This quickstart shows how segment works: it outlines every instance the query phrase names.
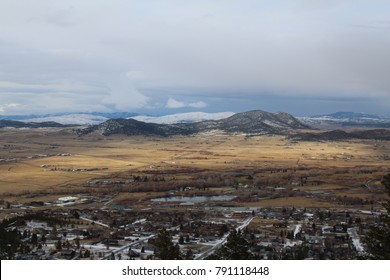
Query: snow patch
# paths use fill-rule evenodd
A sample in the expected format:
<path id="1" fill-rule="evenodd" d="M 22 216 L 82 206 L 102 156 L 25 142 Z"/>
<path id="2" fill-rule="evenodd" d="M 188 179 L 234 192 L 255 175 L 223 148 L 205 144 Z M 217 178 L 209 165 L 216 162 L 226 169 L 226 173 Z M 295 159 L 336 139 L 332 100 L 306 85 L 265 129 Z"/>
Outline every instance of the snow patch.
<path id="1" fill-rule="evenodd" d="M 303 225 L 299 224 L 297 225 L 296 226 L 294 232 L 294 239 L 295 239 L 297 234 L 301 231 L 302 226 Z"/>
<path id="2" fill-rule="evenodd" d="M 142 116 L 130 117 L 133 119 L 140 121 L 151 123 L 166 124 L 187 123 L 198 122 L 208 120 L 218 120 L 228 118 L 236 113 L 230 112 L 213 113 L 195 112 L 189 113 L 181 113 L 157 117 L 147 116 Z"/>

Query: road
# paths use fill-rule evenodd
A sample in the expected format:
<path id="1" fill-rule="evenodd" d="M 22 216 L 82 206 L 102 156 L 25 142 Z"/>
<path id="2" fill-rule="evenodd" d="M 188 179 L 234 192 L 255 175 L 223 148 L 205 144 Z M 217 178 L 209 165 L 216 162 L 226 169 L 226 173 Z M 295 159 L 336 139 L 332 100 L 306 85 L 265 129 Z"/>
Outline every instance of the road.
<path id="1" fill-rule="evenodd" d="M 142 242 L 147 241 L 152 238 L 153 238 L 158 235 L 157 234 L 153 234 L 143 238 L 139 238 L 139 240 L 132 242 L 121 247 L 110 251 L 111 252 L 106 253 L 102 259 L 108 259 L 110 258 L 112 253 L 116 254 L 125 250 L 132 246 L 137 245 L 140 243 L 144 243 Z M 181 227 L 179 226 L 168 229 L 168 231 L 177 230 Z"/>
<path id="2" fill-rule="evenodd" d="M 112 253 L 116 254 L 121 252 L 127 249 L 132 246 L 136 245 L 140 243 L 148 240 L 156 236 L 158 234 L 153 234 L 151 235 L 143 238 L 139 238 L 139 240 L 132 242 L 121 247 L 116 249 L 112 250 L 104 255 L 101 259 L 104 260 L 104 259 L 108 259 L 111 257 Z"/>
<path id="3" fill-rule="evenodd" d="M 348 230 L 347 231 L 357 252 L 362 253 L 366 252 L 365 251 L 363 246 L 360 241 L 360 238 L 356 231 L 356 228 L 348 228 Z"/>
<path id="4" fill-rule="evenodd" d="M 230 233 L 228 233 L 224 235 L 222 239 L 211 248 L 207 250 L 195 258 L 195 260 L 201 260 L 209 256 L 219 249 L 226 241 Z M 251 217 L 246 220 L 240 226 L 236 227 L 236 231 L 241 230 L 248 226 L 250 224 L 254 217 Z"/>
<path id="5" fill-rule="evenodd" d="M 100 225 L 104 227 L 110 228 L 110 226 L 106 224 L 96 221 L 94 221 L 94 220 L 83 217 L 80 217 L 80 219 L 91 222 L 92 223 L 96 223 L 94 224 Z"/>
<path id="6" fill-rule="evenodd" d="M 155 237 L 158 234 L 152 234 L 152 235 L 142 238 L 138 240 L 125 245 L 119 248 L 112 250 L 104 255 L 101 259 L 108 259 L 111 257 L 112 253 L 117 254 L 127 249 L 132 246 L 138 245 L 139 243 L 143 243 L 143 242 Z M 230 233 L 226 233 L 223 238 L 211 248 L 204 252 L 202 254 L 195 258 L 196 259 L 203 259 L 210 255 L 220 248 L 226 241 Z M 236 227 L 236 231 L 241 230 L 248 226 L 253 219 L 253 217 L 249 217 L 251 218 L 246 219 L 240 226 Z M 95 221 L 94 222 L 103 226 L 109 226 Z M 91 222 L 92 222 L 92 220 L 85 218 L 80 218 Z M 176 228 L 169 229 L 171 230 L 178 229 L 180 227 L 176 227 Z"/>

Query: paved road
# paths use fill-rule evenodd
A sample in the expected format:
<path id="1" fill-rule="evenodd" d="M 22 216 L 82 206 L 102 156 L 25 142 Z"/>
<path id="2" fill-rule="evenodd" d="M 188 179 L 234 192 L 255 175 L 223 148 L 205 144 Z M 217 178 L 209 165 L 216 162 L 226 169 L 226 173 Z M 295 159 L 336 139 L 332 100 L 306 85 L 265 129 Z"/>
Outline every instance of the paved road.
<path id="1" fill-rule="evenodd" d="M 110 258 L 112 253 L 116 254 L 125 250 L 132 246 L 137 245 L 140 243 L 144 243 L 142 242 L 147 241 L 152 238 L 153 238 L 158 235 L 157 234 L 153 234 L 143 238 L 139 238 L 139 240 L 132 242 L 121 247 L 110 251 L 111 252 L 106 253 L 102 259 L 108 259 Z M 168 229 L 168 231 L 177 230 L 181 227 L 179 226 Z"/>
<path id="2" fill-rule="evenodd" d="M 138 240 L 125 245 L 119 248 L 112 250 L 104 255 L 101 259 L 108 259 L 110 258 L 112 253 L 116 254 L 121 252 L 129 248 L 130 247 L 138 244 L 148 240 L 156 236 L 158 234 L 152 234 L 152 235 L 142 238 Z M 224 236 L 220 241 L 211 248 L 194 259 L 203 259 L 210 255 L 220 248 L 226 241 L 228 236 L 229 236 L 229 233 L 228 233 L 224 235 Z M 241 224 L 240 226 L 236 227 L 236 230 L 241 230 L 248 226 L 253 219 L 253 217 L 250 217 Z M 85 220 L 92 221 L 92 220 L 84 218 L 83 219 Z M 180 227 L 175 227 L 177 228 L 173 228 L 170 230 L 176 229 L 176 230 Z M 105 225 L 100 223 L 101 225 L 106 226 L 108 225 Z"/>
<path id="3" fill-rule="evenodd" d="M 224 235 L 222 239 L 211 248 L 207 250 L 195 258 L 197 260 L 201 260 L 209 256 L 219 249 L 226 241 L 230 233 L 228 233 Z M 248 226 L 253 219 L 255 217 L 251 217 L 246 220 L 240 226 L 236 227 L 236 231 L 241 230 Z"/>
<path id="4" fill-rule="evenodd" d="M 104 227 L 110 228 L 110 226 L 106 224 L 96 221 L 83 217 L 80 217 L 80 219 L 91 222 L 92 223 L 96 223 L 94 224 L 100 225 Z"/>
<path id="5" fill-rule="evenodd" d="M 153 234 L 144 238 L 139 238 L 139 240 L 132 242 L 121 247 L 116 249 L 112 250 L 104 255 L 102 259 L 108 259 L 110 258 L 112 253 L 116 254 L 121 252 L 127 249 L 132 246 L 136 245 L 140 243 L 148 240 L 156 236 L 156 234 Z"/>

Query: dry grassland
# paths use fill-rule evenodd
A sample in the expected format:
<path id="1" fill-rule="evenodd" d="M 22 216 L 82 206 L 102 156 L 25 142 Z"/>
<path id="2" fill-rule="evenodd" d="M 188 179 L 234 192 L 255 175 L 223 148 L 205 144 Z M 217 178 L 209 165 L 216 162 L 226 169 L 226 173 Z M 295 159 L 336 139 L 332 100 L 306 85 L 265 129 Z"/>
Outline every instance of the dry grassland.
<path id="1" fill-rule="evenodd" d="M 159 170 L 188 167 L 219 172 L 233 170 L 249 170 L 273 168 L 291 168 L 309 170 L 321 170 L 330 183 L 319 186 L 301 186 L 300 189 L 315 190 L 338 190 L 350 194 L 338 181 L 343 175 L 333 173 L 335 168 L 339 170 L 346 169 L 350 179 L 363 182 L 369 179 L 372 175 L 353 173 L 356 169 L 376 169 L 379 175 L 389 171 L 389 162 L 386 157 L 390 156 L 390 143 L 381 141 L 314 142 L 293 142 L 281 136 L 258 136 L 254 137 L 236 136 L 206 136 L 159 138 L 151 137 L 127 137 L 123 136 L 107 137 L 98 137 L 94 136 L 78 137 L 69 130 L 59 131 L 55 129 L 13 130 L 0 129 L 0 194 L 28 192 L 51 189 L 74 187 L 89 180 L 122 172 L 137 173 L 155 168 Z M 305 206 L 316 205 L 328 208 L 329 203 L 303 197 L 290 197 L 256 202 L 247 202 L 247 206 Z M 71 156 L 61 156 L 65 153 Z"/>
<path id="2" fill-rule="evenodd" d="M 330 207 L 334 206 L 334 204 L 329 202 L 321 201 L 317 199 L 305 197 L 282 197 L 284 198 L 269 199 L 256 202 L 249 202 L 244 204 L 243 206 L 254 207 L 264 208 L 269 207 L 297 207 L 310 208 L 317 207 L 319 208 Z"/>

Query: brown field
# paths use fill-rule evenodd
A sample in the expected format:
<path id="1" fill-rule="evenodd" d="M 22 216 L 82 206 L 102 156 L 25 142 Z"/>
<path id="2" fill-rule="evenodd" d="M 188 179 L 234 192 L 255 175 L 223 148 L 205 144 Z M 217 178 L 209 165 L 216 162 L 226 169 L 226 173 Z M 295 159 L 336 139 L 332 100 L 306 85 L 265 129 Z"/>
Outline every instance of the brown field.
<path id="1" fill-rule="evenodd" d="M 162 138 L 152 137 L 128 137 L 124 136 L 106 137 L 89 136 L 85 137 L 78 137 L 69 130 L 43 129 L 20 130 L 16 129 L 0 129 L 0 198 L 5 199 L 10 196 L 21 201 L 26 200 L 26 196 L 34 194 L 34 199 L 46 200 L 66 194 L 67 190 L 83 192 L 86 188 L 81 185 L 93 179 L 122 177 L 131 174 L 162 174 L 184 170 L 176 179 L 184 181 L 188 179 L 195 180 L 195 173 L 210 174 L 211 179 L 218 174 L 235 174 L 240 173 L 251 174 L 254 185 L 269 186 L 285 186 L 287 190 L 302 191 L 321 191 L 332 192 L 334 196 L 363 198 L 378 201 L 384 196 L 379 183 L 382 176 L 390 171 L 389 160 L 385 160 L 390 154 L 390 142 L 362 140 L 339 142 L 299 142 L 291 141 L 282 136 L 258 136 L 254 137 L 236 136 L 203 136 Z M 256 201 L 240 202 L 240 205 L 261 207 L 276 206 L 329 207 L 334 203 L 320 199 L 294 195 L 293 197 L 276 197 Z M 131 197 L 141 199 L 145 194 L 132 194 L 117 192 L 117 201 Z M 291 181 L 297 180 L 302 176 L 308 177 L 308 182 L 303 185 L 290 185 Z M 222 184 L 218 190 L 214 190 L 214 194 L 221 194 L 235 189 Z M 238 196 L 246 191 L 236 190 Z M 38 194 L 45 190 L 44 196 Z"/>
<path id="2" fill-rule="evenodd" d="M 265 207 L 302 207 L 306 208 L 319 207 L 317 208 L 331 207 L 334 205 L 333 204 L 329 202 L 324 202 L 317 199 L 310 198 L 304 197 L 282 197 L 284 198 L 269 199 L 262 201 L 245 203 L 244 206 L 264 208 Z"/>

